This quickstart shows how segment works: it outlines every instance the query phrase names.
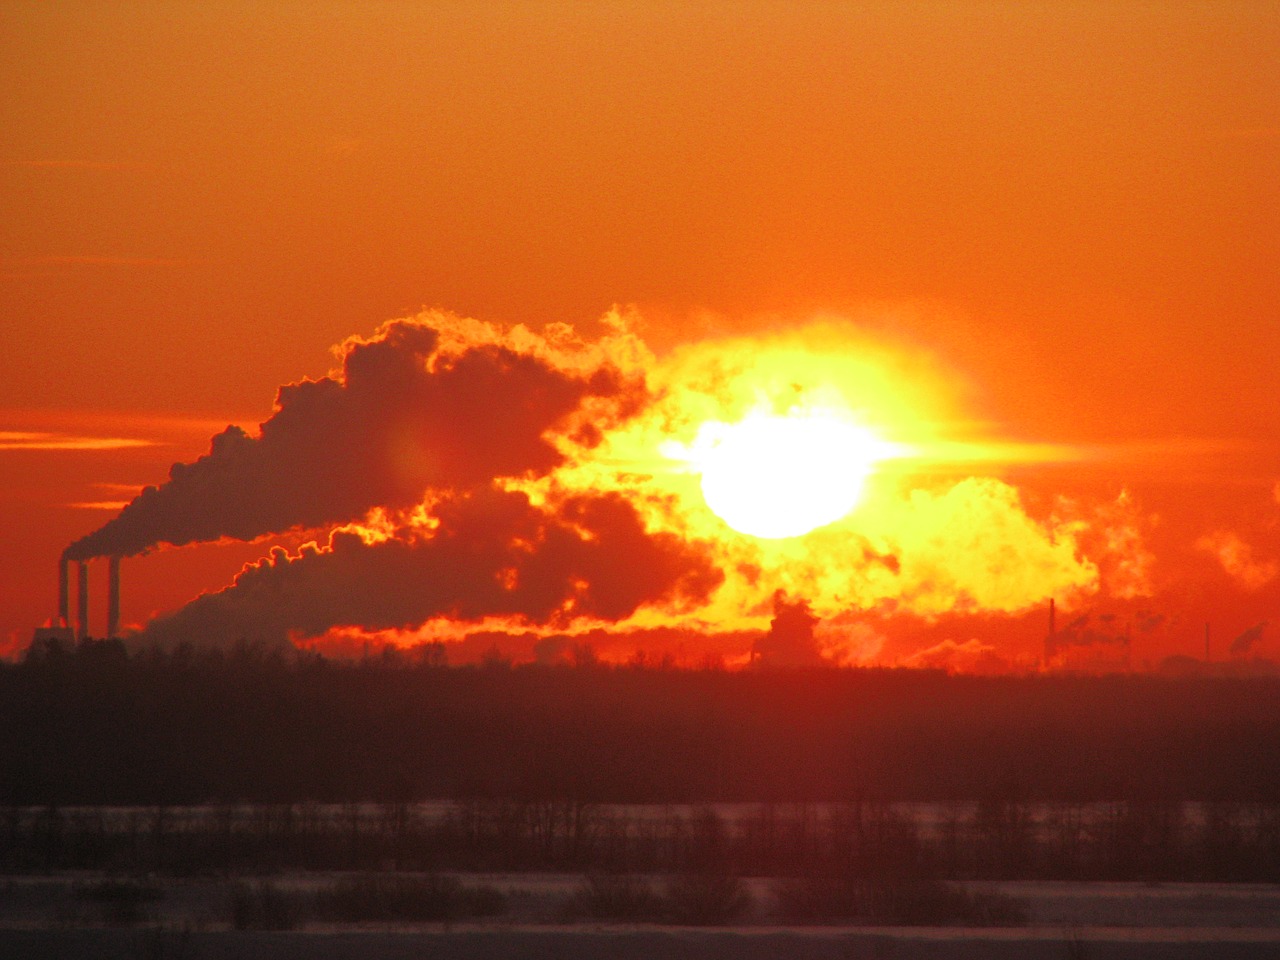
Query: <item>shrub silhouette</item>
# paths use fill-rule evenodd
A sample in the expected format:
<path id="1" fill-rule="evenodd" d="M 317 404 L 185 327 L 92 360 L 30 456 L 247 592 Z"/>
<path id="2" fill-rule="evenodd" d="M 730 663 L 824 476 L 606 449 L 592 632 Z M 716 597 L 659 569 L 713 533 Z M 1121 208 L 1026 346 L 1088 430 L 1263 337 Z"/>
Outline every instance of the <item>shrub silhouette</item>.
<path id="1" fill-rule="evenodd" d="M 307 897 L 301 893 L 287 890 L 268 880 L 251 883 L 237 883 L 231 890 L 231 917 L 234 928 L 238 930 L 262 930 L 279 931 L 292 930 L 298 927 L 304 919 Z"/>
<path id="2" fill-rule="evenodd" d="M 566 911 L 570 918 L 576 917 L 627 922 L 657 921 L 663 911 L 663 903 L 648 879 L 631 874 L 616 874 L 594 873 L 587 877 L 571 898 Z"/>
<path id="3" fill-rule="evenodd" d="M 668 882 L 665 894 L 665 913 L 668 919 L 679 924 L 702 926 L 726 925 L 742 917 L 751 906 L 752 901 L 741 879 L 727 872 L 697 872 L 678 875 Z"/>
<path id="4" fill-rule="evenodd" d="M 347 923 L 368 921 L 447 922 L 474 917 L 496 916 L 506 909 L 506 898 L 501 892 L 489 886 L 466 886 L 454 878 L 431 875 L 409 876 L 391 874 L 345 878 L 319 891 L 315 897 L 315 911 L 319 919 Z"/>

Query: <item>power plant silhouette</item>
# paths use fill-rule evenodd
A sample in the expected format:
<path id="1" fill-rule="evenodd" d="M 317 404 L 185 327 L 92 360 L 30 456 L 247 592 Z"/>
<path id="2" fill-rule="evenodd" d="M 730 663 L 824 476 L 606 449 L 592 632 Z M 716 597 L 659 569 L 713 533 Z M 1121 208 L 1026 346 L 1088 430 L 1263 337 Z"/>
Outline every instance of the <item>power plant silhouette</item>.
<path id="1" fill-rule="evenodd" d="M 73 561 L 65 554 L 59 558 L 57 615 L 49 626 L 36 628 L 34 640 L 83 641 L 90 637 L 89 560 L 74 561 L 77 571 L 77 609 L 73 626 L 70 609 L 70 569 Z M 107 617 L 104 638 L 113 639 L 120 636 L 120 556 L 112 555 L 107 557 Z"/>

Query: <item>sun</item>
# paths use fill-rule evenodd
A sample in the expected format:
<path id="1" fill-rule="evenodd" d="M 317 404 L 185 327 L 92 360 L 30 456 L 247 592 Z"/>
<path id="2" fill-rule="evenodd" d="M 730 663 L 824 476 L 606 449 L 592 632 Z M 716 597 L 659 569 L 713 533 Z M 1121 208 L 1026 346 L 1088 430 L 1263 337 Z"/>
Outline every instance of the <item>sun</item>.
<path id="1" fill-rule="evenodd" d="M 897 446 L 880 438 L 875 432 L 832 411 L 811 411 L 786 414 L 754 413 L 733 424 L 711 421 L 703 424 L 690 451 L 694 468 L 701 473 L 701 490 L 708 507 L 735 531 L 761 538 L 776 539 L 799 536 L 843 518 L 858 505 L 866 482 L 878 461 L 897 455 Z"/>

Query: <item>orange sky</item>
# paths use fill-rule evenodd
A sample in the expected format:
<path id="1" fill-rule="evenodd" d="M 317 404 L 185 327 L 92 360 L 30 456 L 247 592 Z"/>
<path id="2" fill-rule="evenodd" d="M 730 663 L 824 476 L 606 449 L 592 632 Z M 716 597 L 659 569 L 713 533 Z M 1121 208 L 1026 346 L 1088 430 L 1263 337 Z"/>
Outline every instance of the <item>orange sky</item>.
<path id="1" fill-rule="evenodd" d="M 53 612 L 54 563 L 62 547 L 113 516 L 97 504 L 127 500 L 139 485 L 163 482 L 169 463 L 196 459 L 224 424 L 265 421 L 277 386 L 330 370 L 329 346 L 430 306 L 500 324 L 569 322 L 593 338 L 612 303 L 636 306 L 645 340 L 661 356 L 681 344 L 802 326 L 817 313 L 844 316 L 877 338 L 921 352 L 951 378 L 957 410 L 1005 440 L 1098 447 L 1088 464 L 999 466 L 1042 520 L 1061 493 L 1098 508 L 1128 489 L 1159 579 L 1223 625 L 1224 639 L 1279 614 L 1271 581 L 1241 590 L 1240 541 L 1258 570 L 1279 559 L 1280 401 L 1272 359 L 1280 354 L 1280 112 L 1280 14 L 1272 3 L 790 4 L 258 4 L 4 4 L 0 16 L 0 308 L 7 344 L 0 394 L 0 646 Z M 229 579 L 262 545 L 170 550 L 130 564 L 124 619 L 137 624 Z M 1199 562 L 1210 555 L 1237 557 L 1232 583 Z M 65 437 L 142 439 L 150 444 L 103 449 Z M 1167 652 L 1196 652 L 1188 638 L 1169 637 Z M 1275 636 L 1258 651 L 1280 656 Z"/>

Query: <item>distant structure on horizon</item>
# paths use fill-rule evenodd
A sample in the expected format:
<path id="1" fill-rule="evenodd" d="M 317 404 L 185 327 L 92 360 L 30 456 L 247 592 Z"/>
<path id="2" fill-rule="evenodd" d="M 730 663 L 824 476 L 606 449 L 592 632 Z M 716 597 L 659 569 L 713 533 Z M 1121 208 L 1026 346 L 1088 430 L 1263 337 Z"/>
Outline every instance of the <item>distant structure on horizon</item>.
<path id="1" fill-rule="evenodd" d="M 74 627 L 70 616 L 70 566 L 72 562 L 64 553 L 59 559 L 57 613 L 48 625 L 35 628 L 32 642 L 37 644 L 50 641 L 65 642 L 83 641 L 89 638 L 89 562 L 85 560 L 76 561 L 77 573 L 77 609 Z M 112 554 L 108 558 L 107 619 L 105 637 L 111 639 L 118 637 L 120 632 L 120 557 Z"/>
<path id="2" fill-rule="evenodd" d="M 1055 598 L 1049 598 L 1048 629 L 1044 642 L 1042 672 L 1060 672 L 1094 674 L 1105 673 L 1128 673 L 1133 671 L 1132 642 L 1132 622 L 1125 622 L 1123 635 L 1082 633 L 1078 628 L 1085 618 L 1079 618 L 1068 625 L 1061 635 L 1057 631 Z"/>

